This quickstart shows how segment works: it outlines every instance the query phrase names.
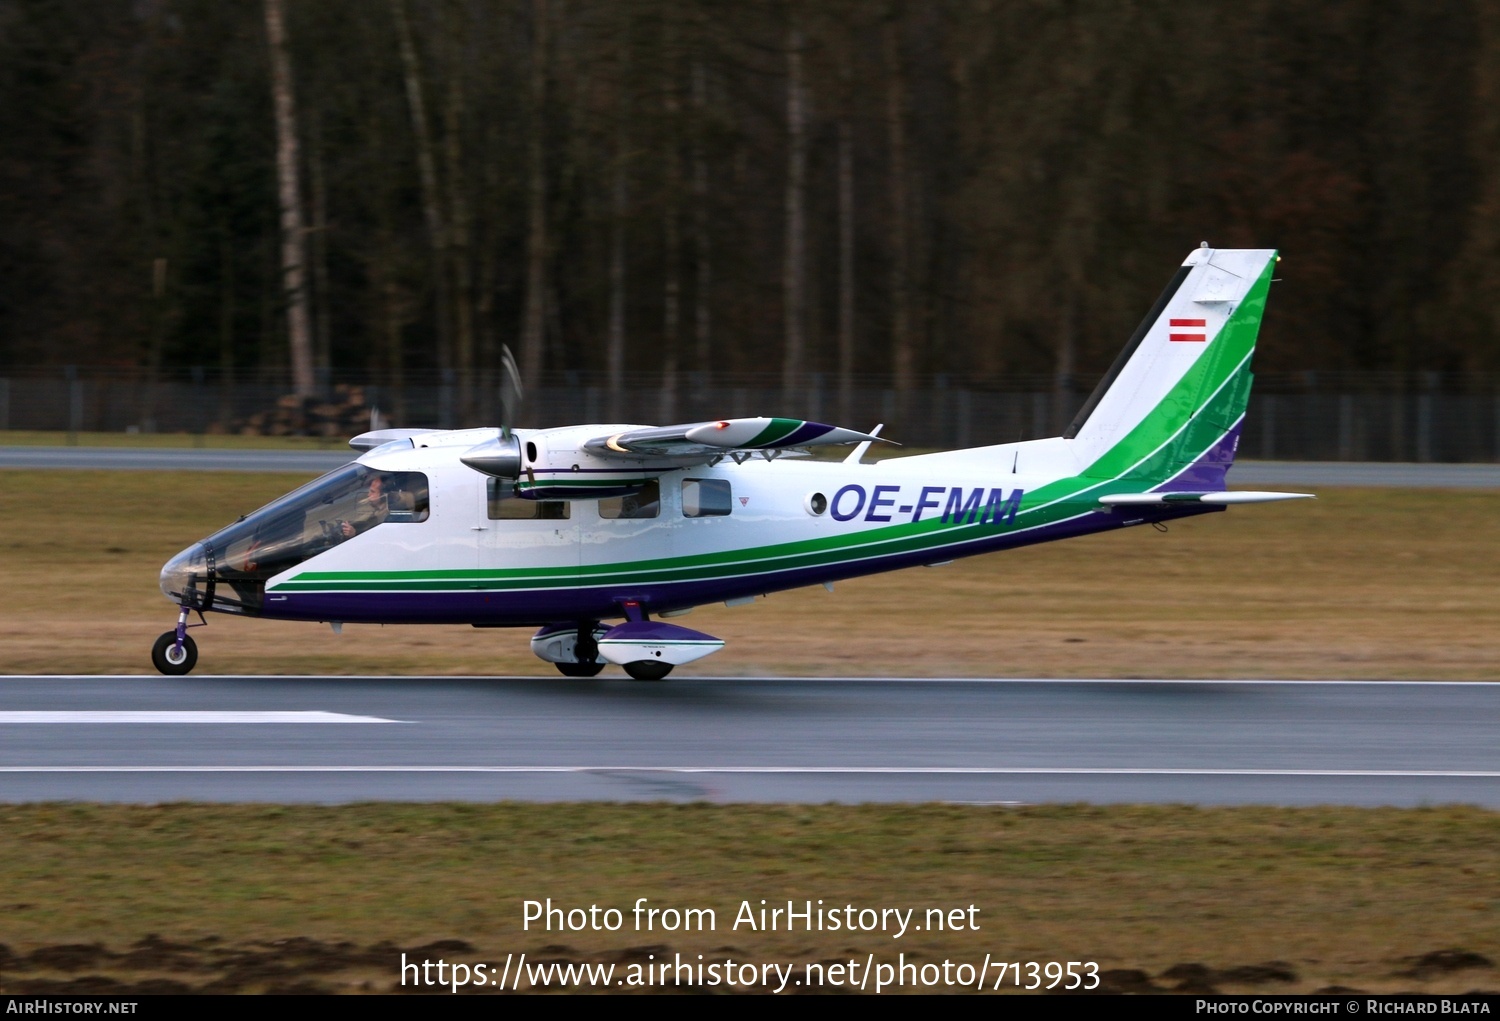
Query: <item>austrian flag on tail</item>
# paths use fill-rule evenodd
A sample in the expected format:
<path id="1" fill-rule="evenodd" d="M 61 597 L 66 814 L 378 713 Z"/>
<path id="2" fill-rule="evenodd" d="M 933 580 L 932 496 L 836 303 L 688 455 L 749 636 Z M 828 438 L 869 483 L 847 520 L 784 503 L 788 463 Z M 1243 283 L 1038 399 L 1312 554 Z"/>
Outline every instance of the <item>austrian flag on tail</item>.
<path id="1" fill-rule="evenodd" d="M 1169 342 L 1206 342 L 1206 335 L 1203 331 L 1206 326 L 1206 320 L 1201 318 L 1173 318 L 1168 322 L 1173 331 L 1169 335 Z M 1195 329 L 1199 332 L 1174 332 L 1179 329 Z"/>

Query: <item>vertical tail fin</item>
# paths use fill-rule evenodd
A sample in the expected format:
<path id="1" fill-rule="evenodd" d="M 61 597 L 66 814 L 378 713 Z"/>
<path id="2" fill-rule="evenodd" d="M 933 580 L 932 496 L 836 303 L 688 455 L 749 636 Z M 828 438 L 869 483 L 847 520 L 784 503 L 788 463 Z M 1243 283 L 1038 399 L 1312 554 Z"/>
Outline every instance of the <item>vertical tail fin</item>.
<path id="1" fill-rule="evenodd" d="M 1224 473 L 1232 463 L 1251 387 L 1250 364 L 1277 255 L 1273 250 L 1218 250 L 1204 247 L 1192 252 L 1066 433 L 1087 477 L 1144 479 L 1156 488 L 1224 489 Z"/>

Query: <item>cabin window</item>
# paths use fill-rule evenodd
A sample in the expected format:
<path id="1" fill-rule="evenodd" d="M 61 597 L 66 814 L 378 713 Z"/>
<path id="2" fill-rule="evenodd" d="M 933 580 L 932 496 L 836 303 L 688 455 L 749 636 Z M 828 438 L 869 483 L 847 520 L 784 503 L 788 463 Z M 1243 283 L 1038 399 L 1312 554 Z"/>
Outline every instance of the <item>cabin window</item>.
<path id="1" fill-rule="evenodd" d="M 730 481 L 723 479 L 689 479 L 682 481 L 682 512 L 685 517 L 726 516 L 732 512 L 732 494 Z"/>
<path id="2" fill-rule="evenodd" d="M 570 504 L 566 501 L 539 501 L 523 499 L 516 495 L 513 482 L 491 477 L 488 481 L 488 519 L 493 520 L 565 520 L 570 518 Z"/>
<path id="3" fill-rule="evenodd" d="M 636 491 L 620 497 L 600 499 L 598 505 L 599 516 L 603 519 L 642 519 L 655 518 L 660 515 L 660 489 L 657 480 L 652 479 Z"/>

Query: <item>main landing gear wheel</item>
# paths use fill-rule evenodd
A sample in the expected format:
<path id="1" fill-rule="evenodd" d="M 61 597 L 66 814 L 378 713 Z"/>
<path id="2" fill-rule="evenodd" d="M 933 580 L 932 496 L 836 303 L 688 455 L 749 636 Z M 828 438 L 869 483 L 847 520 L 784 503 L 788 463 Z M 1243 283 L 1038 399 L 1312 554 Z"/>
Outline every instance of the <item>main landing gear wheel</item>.
<path id="1" fill-rule="evenodd" d="M 175 631 L 169 631 L 162 634 L 156 641 L 152 649 L 152 663 L 160 673 L 168 675 L 186 675 L 195 667 L 198 657 L 198 652 L 194 638 L 185 635 L 181 647 L 177 647 L 177 636 Z"/>
<path id="2" fill-rule="evenodd" d="M 643 660 L 625 664 L 624 669 L 631 678 L 638 681 L 657 681 L 665 678 L 673 668 L 671 664 L 655 661 Z"/>
<path id="3" fill-rule="evenodd" d="M 560 662 L 554 664 L 563 676 L 575 678 L 587 678 L 596 676 L 604 669 L 604 664 L 600 662 L 574 663 L 566 663 Z"/>

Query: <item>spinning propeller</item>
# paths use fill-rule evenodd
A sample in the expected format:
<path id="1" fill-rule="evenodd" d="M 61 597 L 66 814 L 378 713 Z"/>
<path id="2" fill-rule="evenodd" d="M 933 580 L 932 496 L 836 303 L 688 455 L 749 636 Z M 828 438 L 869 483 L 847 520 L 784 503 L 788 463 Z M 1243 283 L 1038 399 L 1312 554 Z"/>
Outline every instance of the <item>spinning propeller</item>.
<path id="1" fill-rule="evenodd" d="M 514 435 L 513 428 L 519 415 L 523 399 L 523 388 L 515 359 L 508 345 L 501 344 L 499 392 L 500 434 L 496 439 L 484 442 L 472 448 L 459 459 L 474 470 L 499 478 L 514 480 L 520 477 L 522 462 L 520 440 Z"/>

